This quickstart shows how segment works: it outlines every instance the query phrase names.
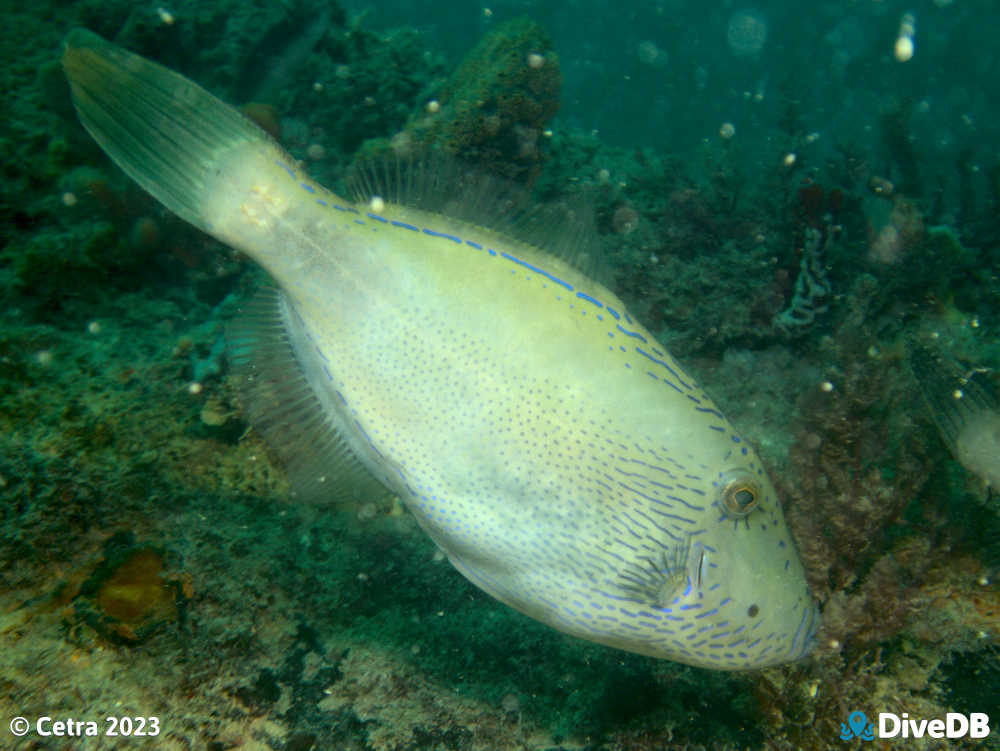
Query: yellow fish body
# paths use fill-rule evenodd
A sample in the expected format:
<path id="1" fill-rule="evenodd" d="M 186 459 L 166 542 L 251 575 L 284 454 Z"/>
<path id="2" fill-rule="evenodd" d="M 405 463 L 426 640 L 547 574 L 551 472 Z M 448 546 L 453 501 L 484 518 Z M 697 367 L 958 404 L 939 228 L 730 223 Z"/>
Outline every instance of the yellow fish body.
<path id="1" fill-rule="evenodd" d="M 240 114 L 183 77 L 78 29 L 66 39 L 63 62 L 81 120 L 97 141 L 132 178 L 181 217 L 257 260 L 273 278 L 281 292 L 262 299 L 236 337 L 257 406 L 249 410 L 268 436 L 298 448 L 286 454 L 318 489 L 357 462 L 398 495 L 459 571 L 499 600 L 561 631 L 621 649 L 715 669 L 751 669 L 795 660 L 810 650 L 819 620 L 773 487 L 755 454 L 708 397 L 610 292 L 552 255 L 474 224 L 375 198 L 365 205 L 342 199 L 303 175 L 291 157 Z M 298 452 L 316 434 L 316 458 L 330 457 L 328 467 Z"/>

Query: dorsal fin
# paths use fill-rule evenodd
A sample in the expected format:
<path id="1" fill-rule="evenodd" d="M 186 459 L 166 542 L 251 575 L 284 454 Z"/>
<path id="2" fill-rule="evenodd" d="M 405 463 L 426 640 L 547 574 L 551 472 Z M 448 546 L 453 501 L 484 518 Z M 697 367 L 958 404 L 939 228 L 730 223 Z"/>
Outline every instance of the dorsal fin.
<path id="1" fill-rule="evenodd" d="M 610 277 L 602 262 L 592 203 L 585 195 L 577 194 L 554 204 L 533 204 L 528 191 L 512 182 L 467 165 L 435 149 L 410 156 L 398 156 L 392 153 L 361 158 L 352 167 L 347 179 L 348 192 L 359 204 L 369 204 L 375 196 L 387 202 L 445 215 L 451 218 L 498 232 L 557 257 L 596 281 L 606 283 Z"/>

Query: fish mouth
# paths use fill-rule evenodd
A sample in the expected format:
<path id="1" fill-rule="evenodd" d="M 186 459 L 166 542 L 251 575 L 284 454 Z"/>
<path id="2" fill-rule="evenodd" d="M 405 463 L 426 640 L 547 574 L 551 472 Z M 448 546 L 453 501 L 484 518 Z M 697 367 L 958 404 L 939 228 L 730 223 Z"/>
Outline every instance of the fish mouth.
<path id="1" fill-rule="evenodd" d="M 790 660 L 798 660 L 811 652 L 817 644 L 816 637 L 820 624 L 820 617 L 819 610 L 815 603 L 809 600 L 792 643 L 789 654 Z"/>

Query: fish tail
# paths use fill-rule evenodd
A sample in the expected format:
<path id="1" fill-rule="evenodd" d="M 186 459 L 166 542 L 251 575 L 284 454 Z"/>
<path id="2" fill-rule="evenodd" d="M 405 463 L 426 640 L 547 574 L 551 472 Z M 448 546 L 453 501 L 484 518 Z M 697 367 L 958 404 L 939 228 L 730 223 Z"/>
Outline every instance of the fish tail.
<path id="1" fill-rule="evenodd" d="M 180 217 L 204 230 L 210 230 L 204 207 L 213 184 L 211 178 L 221 162 L 230 161 L 234 150 L 249 145 L 258 147 L 270 142 L 265 133 L 235 109 L 230 107 L 199 86 L 172 71 L 118 47 L 86 29 L 72 30 L 64 40 L 62 63 L 81 122 L 97 142 L 133 180 Z"/>

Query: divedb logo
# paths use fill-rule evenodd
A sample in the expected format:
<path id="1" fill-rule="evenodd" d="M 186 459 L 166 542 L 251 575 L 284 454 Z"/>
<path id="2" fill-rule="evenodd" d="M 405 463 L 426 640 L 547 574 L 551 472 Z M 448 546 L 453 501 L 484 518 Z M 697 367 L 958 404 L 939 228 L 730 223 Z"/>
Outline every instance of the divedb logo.
<path id="1" fill-rule="evenodd" d="M 877 730 L 874 723 L 869 722 L 865 713 L 857 710 L 850 713 L 846 723 L 841 723 L 840 739 L 845 740 L 857 739 L 865 741 L 880 738 L 920 738 L 927 737 L 937 739 L 945 738 L 952 739 L 967 737 L 974 739 L 985 738 L 990 734 L 989 717 L 984 713 L 975 713 L 966 714 L 950 712 L 942 719 L 913 719 L 905 712 L 900 715 L 884 712 L 878 715 Z"/>

